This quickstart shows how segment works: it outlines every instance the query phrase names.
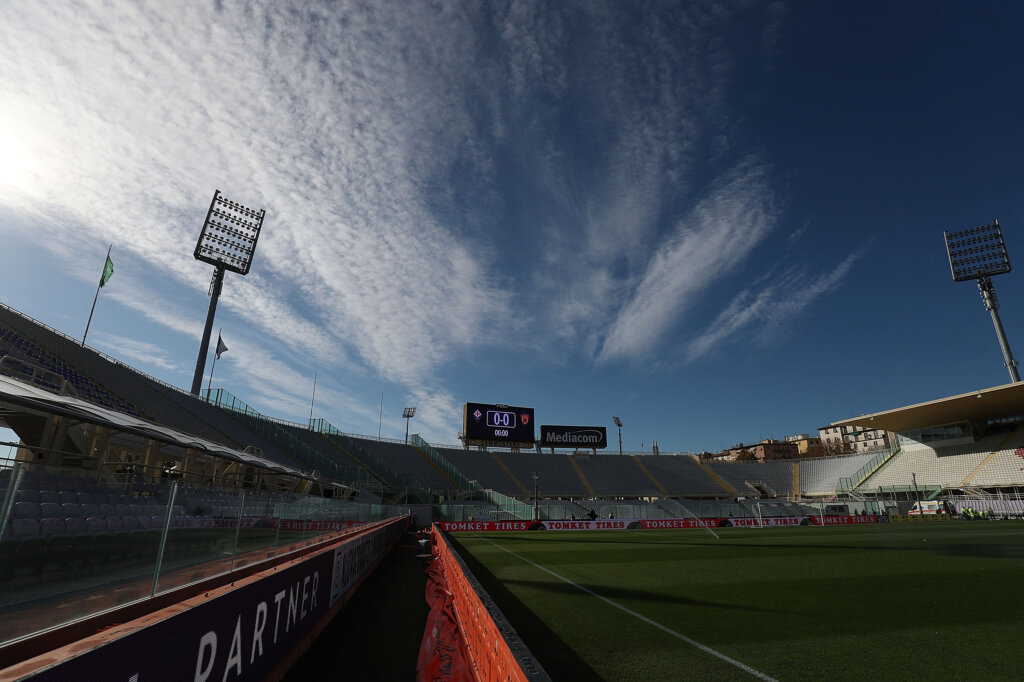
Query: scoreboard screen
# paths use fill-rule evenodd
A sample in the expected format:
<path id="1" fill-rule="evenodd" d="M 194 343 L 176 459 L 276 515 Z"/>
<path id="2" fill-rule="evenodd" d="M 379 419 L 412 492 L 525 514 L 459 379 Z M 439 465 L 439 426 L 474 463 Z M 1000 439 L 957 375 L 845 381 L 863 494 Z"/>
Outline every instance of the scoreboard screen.
<path id="1" fill-rule="evenodd" d="M 516 407 L 494 404 L 465 403 L 464 408 L 464 425 L 463 432 L 466 440 L 497 444 L 527 444 L 531 445 L 535 442 L 534 419 L 534 408 Z"/>

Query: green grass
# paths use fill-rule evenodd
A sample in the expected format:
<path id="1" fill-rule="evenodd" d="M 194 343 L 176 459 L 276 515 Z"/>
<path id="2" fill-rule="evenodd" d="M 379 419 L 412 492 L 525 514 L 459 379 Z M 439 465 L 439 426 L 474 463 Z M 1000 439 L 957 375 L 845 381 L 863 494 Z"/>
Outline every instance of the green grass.
<path id="1" fill-rule="evenodd" d="M 795 527 L 772 529 L 718 529 L 720 540 L 701 530 L 451 534 L 456 548 L 554 680 L 754 680 L 754 676 L 593 595 L 598 595 L 777 680 L 854 680 L 883 679 L 1002 680 L 1021 678 L 1024 631 L 1024 521 L 900 524 L 846 527 Z M 555 573 L 595 594 L 590 594 L 538 567 Z"/>

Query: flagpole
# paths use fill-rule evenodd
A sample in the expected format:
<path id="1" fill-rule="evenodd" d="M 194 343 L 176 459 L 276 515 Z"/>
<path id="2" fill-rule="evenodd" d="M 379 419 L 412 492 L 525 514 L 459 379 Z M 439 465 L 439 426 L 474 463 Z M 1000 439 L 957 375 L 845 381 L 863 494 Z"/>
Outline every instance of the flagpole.
<path id="1" fill-rule="evenodd" d="M 214 370 L 218 355 L 219 354 L 215 353 L 215 357 L 213 362 L 211 366 L 211 371 L 209 377 L 207 393 L 207 400 L 209 400 L 211 385 L 212 387 L 212 378 Z M 222 332 L 222 327 L 218 332 L 218 339 L 220 339 Z"/>
<path id="2" fill-rule="evenodd" d="M 381 397 L 381 402 L 379 419 L 378 440 L 379 442 L 381 439 L 382 420 L 383 404 L 383 400 L 384 394 L 382 390 Z"/>
<path id="3" fill-rule="evenodd" d="M 104 264 L 104 268 L 101 272 L 101 276 L 97 287 L 84 335 L 83 334 L 82 345 L 84 347 L 87 336 L 98 298 L 99 291 L 103 284 L 103 277 L 105 273 L 107 260 L 109 260 L 110 254 L 112 247 L 112 242 L 108 248 L 108 252 Z"/>

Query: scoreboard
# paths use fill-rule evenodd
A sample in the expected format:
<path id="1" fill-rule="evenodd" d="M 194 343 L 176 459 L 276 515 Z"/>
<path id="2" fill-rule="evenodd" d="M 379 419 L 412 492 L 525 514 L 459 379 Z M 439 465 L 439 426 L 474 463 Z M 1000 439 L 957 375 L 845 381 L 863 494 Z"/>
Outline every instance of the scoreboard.
<path id="1" fill-rule="evenodd" d="M 463 432 L 466 444 L 489 444 L 501 446 L 518 445 L 532 446 L 535 442 L 534 419 L 534 408 L 516 407 L 498 404 L 465 403 L 464 408 Z"/>

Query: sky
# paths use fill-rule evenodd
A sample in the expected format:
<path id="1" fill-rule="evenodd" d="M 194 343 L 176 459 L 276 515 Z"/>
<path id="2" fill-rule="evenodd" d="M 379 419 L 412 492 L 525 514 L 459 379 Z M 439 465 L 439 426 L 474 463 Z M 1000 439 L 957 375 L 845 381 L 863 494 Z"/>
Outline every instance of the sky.
<path id="1" fill-rule="evenodd" d="M 837 420 L 1006 383 L 1010 379 L 975 283 L 952 282 L 942 233 L 1001 221 L 1011 261 L 1024 257 L 1024 137 L 1019 36 L 1024 6 L 1013 2 L 474 2 L 168 2 L 0 0 L 0 301 L 75 338 L 82 337 L 108 246 L 115 269 L 96 305 L 87 344 L 168 383 L 190 389 L 208 308 L 212 267 L 192 257 L 214 191 L 267 214 L 248 276 L 227 273 L 202 382 L 207 386 L 218 331 L 229 349 L 218 361 L 211 381 L 266 415 L 304 423 L 312 412 L 345 432 L 403 438 L 402 407 L 418 407 L 409 429 L 435 443 L 456 444 L 465 401 L 535 407 L 537 424 L 605 425 L 614 444 L 613 415 L 622 418 L 623 447 L 630 451 L 701 451 L 816 430 Z M 1024 356 L 1024 294 L 1017 270 L 994 279 L 1009 342 Z"/>

